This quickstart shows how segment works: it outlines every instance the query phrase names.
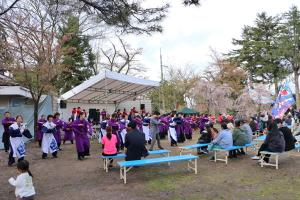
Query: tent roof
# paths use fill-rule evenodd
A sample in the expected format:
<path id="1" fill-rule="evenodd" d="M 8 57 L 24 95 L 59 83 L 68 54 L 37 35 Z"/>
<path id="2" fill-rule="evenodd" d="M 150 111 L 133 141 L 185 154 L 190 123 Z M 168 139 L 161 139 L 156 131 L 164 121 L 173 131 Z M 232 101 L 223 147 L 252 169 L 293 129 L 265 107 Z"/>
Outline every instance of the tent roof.
<path id="1" fill-rule="evenodd" d="M 186 107 L 181 110 L 177 112 L 179 113 L 188 114 L 198 114 L 199 112 L 189 108 Z"/>
<path id="2" fill-rule="evenodd" d="M 92 103 L 115 104 L 130 99 L 143 94 L 151 89 L 159 86 L 159 82 L 144 79 L 118 73 L 105 70 L 97 75 L 90 78 L 90 79 L 75 87 L 71 90 L 62 95 L 61 95 L 60 99 L 72 103 Z"/>

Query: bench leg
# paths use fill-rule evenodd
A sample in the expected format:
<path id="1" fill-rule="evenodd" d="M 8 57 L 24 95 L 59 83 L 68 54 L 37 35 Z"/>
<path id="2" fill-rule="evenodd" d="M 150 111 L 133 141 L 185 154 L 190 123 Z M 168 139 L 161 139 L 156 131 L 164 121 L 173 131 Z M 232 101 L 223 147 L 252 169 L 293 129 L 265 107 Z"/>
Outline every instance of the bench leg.
<path id="1" fill-rule="evenodd" d="M 122 172 L 123 168 L 121 166 L 120 168 L 120 180 L 124 179 L 123 178 L 123 176 Z"/>
<path id="2" fill-rule="evenodd" d="M 198 170 L 197 167 L 198 167 L 197 164 L 197 158 L 195 158 L 195 173 L 196 175 Z"/>
<path id="3" fill-rule="evenodd" d="M 278 157 L 280 156 L 276 155 L 276 170 L 278 170 Z"/>
<path id="4" fill-rule="evenodd" d="M 217 162 L 217 151 L 214 151 L 214 162 Z"/>
<path id="5" fill-rule="evenodd" d="M 124 184 L 126 184 L 127 183 L 127 179 L 126 175 L 127 171 L 125 166 L 124 168 L 124 175 L 123 173 Z"/>
<path id="6" fill-rule="evenodd" d="M 225 162 L 227 166 L 228 163 L 228 156 L 229 152 L 227 151 L 225 155 Z"/>
<path id="7" fill-rule="evenodd" d="M 104 162 L 103 165 L 105 171 L 108 172 L 108 162 L 109 162 L 107 158 L 104 158 L 103 161 Z"/>
<path id="8" fill-rule="evenodd" d="M 260 162 L 261 160 L 260 164 L 262 168 L 264 165 L 264 159 L 265 155 L 263 154 L 261 154 Z"/>
<path id="9" fill-rule="evenodd" d="M 168 151 L 167 156 L 168 157 L 170 157 L 170 153 Z M 170 166 L 170 164 L 172 163 L 168 162 L 168 166 Z"/>

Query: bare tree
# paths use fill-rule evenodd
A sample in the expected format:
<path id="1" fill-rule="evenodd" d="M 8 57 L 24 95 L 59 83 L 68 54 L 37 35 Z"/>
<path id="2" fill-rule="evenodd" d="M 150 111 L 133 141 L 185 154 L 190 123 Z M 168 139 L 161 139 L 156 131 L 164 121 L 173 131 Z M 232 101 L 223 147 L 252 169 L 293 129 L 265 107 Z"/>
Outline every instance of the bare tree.
<path id="1" fill-rule="evenodd" d="M 104 68 L 108 69 L 108 70 L 126 74 L 133 74 L 137 72 L 141 72 L 145 70 L 140 64 L 138 61 L 138 56 L 142 54 L 142 50 L 141 48 L 135 49 L 133 48 L 128 44 L 119 36 L 117 36 L 119 43 L 119 49 L 112 41 L 111 44 L 111 48 L 107 50 L 101 49 L 102 54 L 104 59 L 105 57 L 105 61 L 101 62 L 100 60 L 100 65 L 104 66 Z"/>
<path id="2" fill-rule="evenodd" d="M 56 24 L 60 15 L 58 13 L 58 4 L 50 4 L 46 1 L 37 0 L 33 0 L 28 3 L 19 3 L 18 7 L 1 16 L 0 21 L 7 33 L 8 40 L 6 48 L 13 54 L 13 59 L 7 69 L 17 83 L 27 88 L 28 88 L 34 103 L 34 120 L 35 134 L 37 125 L 39 102 L 43 94 L 53 91 L 52 81 L 63 69 L 59 62 L 61 53 L 61 49 L 60 44 L 56 37 Z"/>
<path id="3" fill-rule="evenodd" d="M 116 28 L 123 33 L 135 33 L 140 34 L 145 33 L 150 34 L 154 32 L 162 32 L 162 27 L 160 24 L 161 20 L 165 18 L 170 4 L 165 4 L 161 7 L 149 8 L 143 8 L 141 4 L 141 0 L 136 1 L 124 0 L 49 0 L 49 2 L 60 5 L 58 10 L 59 14 L 63 14 L 67 12 L 71 12 L 84 13 L 92 18 L 94 22 L 98 25 L 104 25 Z M 0 7 L 0 16 L 5 14 L 15 9 L 17 9 L 17 5 L 22 4 L 31 3 L 31 0 L 15 0 L 13 1 L 9 1 L 9 6 Z M 43 0 L 39 1 L 43 3 Z"/>

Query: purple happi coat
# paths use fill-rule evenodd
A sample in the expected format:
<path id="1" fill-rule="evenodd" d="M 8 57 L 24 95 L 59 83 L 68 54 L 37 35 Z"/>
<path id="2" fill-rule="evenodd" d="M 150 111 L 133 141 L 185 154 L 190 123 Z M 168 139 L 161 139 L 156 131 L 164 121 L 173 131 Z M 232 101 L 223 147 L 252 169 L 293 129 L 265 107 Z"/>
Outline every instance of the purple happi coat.
<path id="1" fill-rule="evenodd" d="M 64 128 L 63 129 L 65 134 L 64 135 L 64 140 L 67 141 L 72 141 L 74 139 L 72 127 L 72 122 L 69 122 L 64 124 Z"/>
<path id="2" fill-rule="evenodd" d="M 161 123 L 163 123 L 158 126 L 159 130 L 160 138 L 163 139 L 168 135 L 169 121 L 168 117 L 161 117 L 160 120 Z"/>
<path id="3" fill-rule="evenodd" d="M 204 116 L 200 118 L 200 122 L 199 126 L 200 130 L 200 134 L 203 130 L 204 132 L 205 126 L 205 124 L 209 121 L 208 117 Z"/>
<path id="4" fill-rule="evenodd" d="M 72 129 L 74 133 L 75 137 L 76 144 L 76 148 L 78 153 L 82 153 L 89 152 L 90 144 L 89 140 L 88 135 L 89 124 L 87 120 L 83 119 L 84 120 L 76 119 L 72 124 Z"/>
<path id="5" fill-rule="evenodd" d="M 118 135 L 119 129 L 119 124 L 116 119 L 110 119 L 108 122 L 108 126 L 111 126 L 112 128 L 112 134 L 115 134 L 117 137 L 117 145 L 119 146 L 121 143 L 121 139 L 119 133 Z"/>
<path id="6" fill-rule="evenodd" d="M 139 131 L 142 132 L 143 132 L 142 127 L 143 121 L 139 118 L 135 118 L 134 120 L 136 123 Z"/>
<path id="7" fill-rule="evenodd" d="M 192 121 L 191 118 L 187 117 L 188 118 L 183 119 L 184 127 L 184 132 L 187 140 L 188 139 L 192 139 L 192 129 L 191 125 Z"/>
<path id="8" fill-rule="evenodd" d="M 101 116 L 101 121 L 103 121 L 107 114 L 106 111 L 102 111 L 100 114 Z"/>
<path id="9" fill-rule="evenodd" d="M 56 123 L 56 133 L 55 131 L 54 136 L 58 144 L 58 147 L 61 142 L 61 130 L 63 127 L 64 126 L 64 122 L 62 120 L 58 119 L 54 119 L 53 122 L 55 125 Z"/>
<path id="10" fill-rule="evenodd" d="M 2 141 L 4 144 L 6 150 L 6 147 L 8 151 L 9 147 L 9 126 L 13 124 L 15 121 L 15 119 L 13 118 L 4 118 L 2 121 L 3 129 L 4 127 L 4 132 L 2 136 Z"/>
<path id="11" fill-rule="evenodd" d="M 43 129 L 43 124 L 46 123 L 47 120 L 45 119 L 39 119 L 38 122 L 37 136 L 37 140 L 40 141 L 42 141 L 43 136 L 42 127 Z"/>
<path id="12" fill-rule="evenodd" d="M 180 117 L 176 117 L 172 120 L 175 122 L 176 122 L 175 130 L 176 130 L 178 141 L 179 143 L 183 143 L 185 141 L 184 128 L 183 119 Z"/>

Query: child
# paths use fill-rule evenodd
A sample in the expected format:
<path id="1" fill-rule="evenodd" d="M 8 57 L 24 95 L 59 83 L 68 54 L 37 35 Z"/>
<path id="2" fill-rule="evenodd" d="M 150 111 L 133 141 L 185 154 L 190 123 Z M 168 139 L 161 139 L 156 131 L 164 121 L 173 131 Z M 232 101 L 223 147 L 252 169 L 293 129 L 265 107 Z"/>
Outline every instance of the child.
<path id="1" fill-rule="evenodd" d="M 18 162 L 17 167 L 18 171 L 18 175 L 16 179 L 12 177 L 8 180 L 11 185 L 17 188 L 15 190 L 16 199 L 19 200 L 32 200 L 34 199 L 35 191 L 32 180 L 32 175 L 29 169 L 29 162 L 25 160 L 21 160 L 23 161 Z"/>

